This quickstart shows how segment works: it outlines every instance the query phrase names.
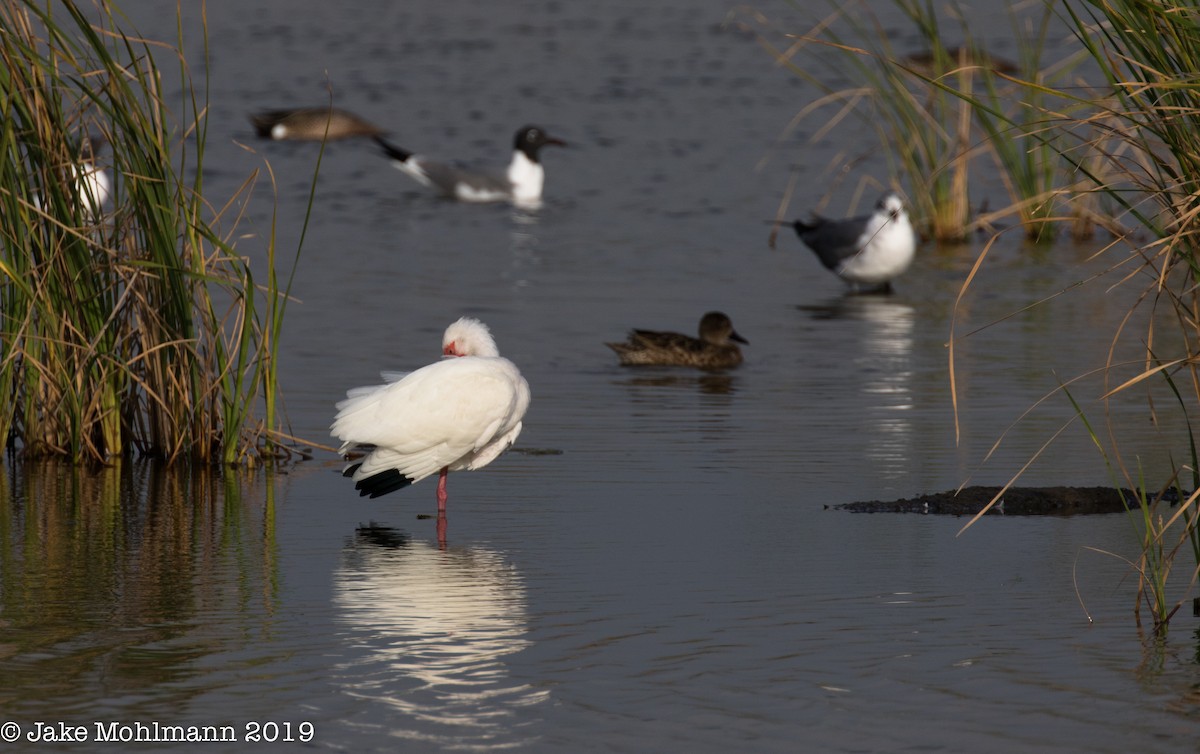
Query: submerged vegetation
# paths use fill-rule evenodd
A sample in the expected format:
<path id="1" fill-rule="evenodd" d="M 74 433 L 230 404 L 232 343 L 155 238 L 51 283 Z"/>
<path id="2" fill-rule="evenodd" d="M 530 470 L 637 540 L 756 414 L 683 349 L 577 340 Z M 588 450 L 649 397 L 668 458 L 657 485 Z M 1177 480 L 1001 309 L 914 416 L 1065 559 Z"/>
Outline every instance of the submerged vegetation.
<path id="1" fill-rule="evenodd" d="M 124 455 L 229 463 L 255 463 L 278 454 L 276 351 L 288 286 L 276 280 L 274 238 L 268 239 L 261 281 L 256 280 L 249 260 L 235 253 L 231 238 L 254 183 L 254 175 L 224 205 L 214 205 L 204 197 L 206 86 L 195 87 L 180 41 L 175 45 L 141 39 L 121 29 L 121 16 L 109 2 L 83 8 L 72 2 L 40 3 L 29 0 L 0 0 L 0 99 L 4 115 L 0 141 L 0 431 L 22 455 L 102 462 Z M 88 178 L 101 172 L 109 179 L 100 185 Z M 166 76 L 157 59 L 168 61 Z"/>
<path id="2" fill-rule="evenodd" d="M 1200 409 L 1200 116 L 1200 14 L 1178 0 L 1079 0 L 1009 8 L 1017 60 L 990 57 L 972 38 L 960 6 L 919 0 L 892 0 L 914 33 L 887 34 L 866 3 L 831 5 L 831 16 L 799 33 L 751 11 L 742 15 L 777 62 L 819 87 L 825 95 L 802 110 L 791 127 L 830 111 L 815 127 L 811 142 L 848 117 L 861 117 L 876 134 L 894 179 L 908 184 L 914 219 L 925 235 L 938 241 L 963 241 L 976 232 L 990 234 L 960 292 L 961 301 L 997 240 L 1008 228 L 1021 229 L 1030 243 L 1047 244 L 1066 231 L 1075 239 L 1092 238 L 1098 226 L 1108 233 L 1096 252 L 1115 256 L 1109 268 L 1122 285 L 1143 285 L 1104 357 L 1100 412 L 1137 389 L 1146 390 L 1150 419 L 1167 404 L 1191 427 L 1190 416 Z M 1067 399 L 1112 471 L 1112 485 L 1141 491 L 1130 512 L 1142 555 L 1133 565 L 1140 578 L 1137 617 L 1145 607 L 1156 630 L 1163 629 L 1185 600 L 1168 598 L 1168 577 L 1181 553 L 1191 562 L 1190 592 L 1200 572 L 1200 461 L 1193 432 L 1181 438 L 1182 452 L 1172 459 L 1173 479 L 1144 480 L 1136 463 L 1121 454 L 1118 427 L 1094 427 L 1075 394 L 1075 377 L 1055 391 Z M 982 161 L 999 179 L 1007 201 L 1000 207 L 971 207 L 972 172 Z M 1052 22 L 1078 41 L 1073 55 L 1047 64 L 1041 58 Z M 892 50 L 890 39 L 917 38 L 928 48 L 915 53 Z M 1130 342 L 1143 354 L 1135 363 L 1118 361 L 1119 345 Z M 844 172 L 851 158 L 837 154 L 829 172 Z M 950 379 L 954 398 L 954 341 L 950 336 Z M 1175 323 L 1175 332 L 1164 331 L 1163 321 Z M 1153 393 L 1170 397 L 1155 403 Z"/>

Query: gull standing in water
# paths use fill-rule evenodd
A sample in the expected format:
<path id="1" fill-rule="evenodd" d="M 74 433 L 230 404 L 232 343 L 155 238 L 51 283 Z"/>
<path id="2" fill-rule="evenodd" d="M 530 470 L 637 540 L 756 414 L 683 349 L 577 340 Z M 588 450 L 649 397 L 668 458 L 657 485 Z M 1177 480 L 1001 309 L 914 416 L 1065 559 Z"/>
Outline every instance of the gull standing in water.
<path id="1" fill-rule="evenodd" d="M 494 460 L 518 438 L 530 400 L 530 388 L 515 364 L 501 356 L 487 326 L 475 319 L 464 317 L 449 326 L 443 336 L 443 359 L 406 374 L 383 373 L 386 384 L 352 389 L 336 407 L 338 411 L 331 427 L 331 434 L 342 441 L 341 454 L 360 448 L 366 455 L 350 464 L 342 474 L 352 478 L 360 495 L 374 498 L 407 486 L 438 472 L 437 496 L 439 519 L 444 519 L 447 499 L 446 482 L 449 471 L 480 469 Z"/>
<path id="2" fill-rule="evenodd" d="M 907 270 L 914 258 L 917 239 L 902 201 L 896 193 L 890 192 L 881 197 L 873 214 L 842 220 L 833 220 L 817 217 L 808 222 L 798 220 L 791 223 L 801 240 L 815 252 L 823 265 L 832 271 L 855 289 L 862 292 L 886 292 L 891 290 L 891 280 Z"/>
<path id="3" fill-rule="evenodd" d="M 399 148 L 381 137 L 375 137 L 385 154 L 396 167 L 423 185 L 433 189 L 446 196 L 465 202 L 485 202 L 510 201 L 517 206 L 534 207 L 540 205 L 544 182 L 544 169 L 540 161 L 540 150 L 545 146 L 566 146 L 565 142 L 551 136 L 538 126 L 526 125 L 515 133 L 513 157 L 505 173 L 479 172 L 436 160 Z"/>

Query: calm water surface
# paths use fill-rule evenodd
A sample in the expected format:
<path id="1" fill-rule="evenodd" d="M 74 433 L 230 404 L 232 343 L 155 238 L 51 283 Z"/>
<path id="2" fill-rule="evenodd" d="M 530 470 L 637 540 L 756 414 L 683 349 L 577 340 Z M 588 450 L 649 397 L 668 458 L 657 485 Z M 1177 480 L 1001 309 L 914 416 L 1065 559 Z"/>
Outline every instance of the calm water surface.
<path id="1" fill-rule="evenodd" d="M 530 381 L 535 396 L 518 448 L 482 473 L 453 475 L 446 546 L 436 539 L 432 483 L 372 502 L 355 497 L 331 452 L 280 473 L 169 474 L 138 464 L 95 474 L 9 464 L 0 519 L 0 716 L 29 732 L 37 721 L 232 725 L 242 740 L 254 725 L 313 723 L 312 748 L 352 751 L 1191 751 L 1200 732 L 1200 639 L 1190 614 L 1179 614 L 1166 641 L 1148 642 L 1133 623 L 1136 582 L 1118 558 L 1136 554 L 1135 532 L 1125 517 L 1022 519 L 993 516 L 961 535 L 962 519 L 848 515 L 824 506 L 1007 481 L 1074 413 L 1066 396 L 1053 396 L 1009 430 L 1025 410 L 1065 381 L 1104 365 L 1111 336 L 1139 289 L 1104 278 L 1009 319 L 1004 317 L 1106 269 L 1112 258 L 1091 259 L 1101 242 L 1030 250 L 1014 240 L 997 245 L 953 322 L 954 297 L 982 246 L 923 250 L 893 297 L 852 297 L 788 234 L 768 249 L 768 226 L 794 169 L 800 172 L 788 214 L 797 216 L 827 197 L 831 155 L 866 156 L 830 198 L 829 214 L 842 214 L 860 177 L 886 177 L 868 130 L 854 122 L 807 148 L 815 123 L 779 141 L 791 117 L 817 94 L 772 63 L 750 34 L 725 25 L 729 3 L 593 4 L 449 2 L 210 5 L 209 190 L 230 193 L 267 160 L 277 176 L 279 242 L 295 247 L 317 155 L 314 145 L 255 142 L 245 114 L 260 107 L 336 103 L 385 125 L 396 143 L 433 154 L 503 163 L 515 127 L 538 122 L 573 145 L 547 154 L 547 205 L 536 213 L 452 204 L 426 196 L 364 144 L 334 143 L 326 151 L 283 344 L 288 411 L 295 434 L 325 443 L 335 401 L 345 389 L 435 359 L 445 324 L 464 313 L 480 316 Z M 635 326 L 690 331 L 705 310 L 724 309 L 750 342 L 744 367 L 729 373 L 621 369 L 602 343 Z M 1111 419 L 1122 456 L 1159 480 L 1186 446 L 1179 421 L 1149 422 L 1142 394 L 1104 410 L 1100 377 L 1071 386 L 1096 427 Z M 1108 484 L 1103 458 L 1076 421 L 1025 475 L 1026 484 Z M 254 257 L 269 226 L 271 187 L 262 179 L 238 248 Z M 156 3 L 125 2 L 130 19 L 148 36 L 172 37 L 174 14 Z M 778 4 L 756 7 L 802 32 L 828 11 Z M 954 347 L 960 437 L 956 444 L 947 341 L 994 322 Z M 78 751 L 81 745 L 22 742 L 13 749 Z M 1008 30 L 1006 17 L 980 13 L 981 28 Z M 916 50 L 915 36 L 899 30 L 892 44 Z M 187 17 L 190 50 L 200 49 L 195 17 Z M 1137 337 L 1116 358 L 1137 357 Z M 980 199 L 997 187 L 981 174 Z M 204 750 L 243 750 L 245 740 Z M 139 752 L 182 746 L 143 743 Z"/>

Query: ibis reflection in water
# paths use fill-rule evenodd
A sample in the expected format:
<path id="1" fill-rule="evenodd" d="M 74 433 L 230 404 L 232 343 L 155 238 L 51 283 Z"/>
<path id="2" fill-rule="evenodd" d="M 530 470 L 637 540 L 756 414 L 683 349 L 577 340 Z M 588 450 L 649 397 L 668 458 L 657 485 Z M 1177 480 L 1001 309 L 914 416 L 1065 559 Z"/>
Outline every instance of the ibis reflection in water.
<path id="1" fill-rule="evenodd" d="M 343 627 L 344 659 L 336 665 L 335 678 L 346 695 L 372 703 L 362 712 L 362 724 L 371 725 L 375 704 L 384 704 L 400 713 L 411 725 L 389 731 L 392 736 L 473 749 L 507 748 L 530 744 L 535 736 L 527 727 L 513 726 L 513 720 L 528 720 L 528 707 L 548 701 L 549 691 L 511 678 L 505 659 L 529 646 L 527 597 L 523 577 L 501 552 L 477 546 L 441 548 L 431 542 L 411 539 L 403 532 L 387 527 L 361 527 L 344 551 L 344 561 L 334 574 L 334 608 Z"/>

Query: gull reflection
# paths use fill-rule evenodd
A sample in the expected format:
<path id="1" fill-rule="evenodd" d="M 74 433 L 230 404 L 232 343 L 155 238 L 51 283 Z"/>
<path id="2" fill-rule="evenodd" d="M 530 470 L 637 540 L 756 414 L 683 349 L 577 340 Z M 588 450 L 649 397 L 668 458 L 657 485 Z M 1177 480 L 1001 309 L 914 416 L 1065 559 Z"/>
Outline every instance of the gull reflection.
<path id="1" fill-rule="evenodd" d="M 913 362 L 915 311 L 913 307 L 886 296 L 847 295 L 828 305 L 808 308 L 814 318 L 845 321 L 855 326 L 845 339 L 848 351 L 843 357 L 854 367 L 846 372 L 855 376 L 859 399 L 854 409 L 866 426 L 863 435 L 866 439 L 865 456 L 889 479 L 902 479 L 911 473 L 915 439 L 912 415 L 915 368 Z"/>
<path id="2" fill-rule="evenodd" d="M 350 696 L 380 704 L 397 714 L 393 720 L 372 711 L 367 725 L 384 725 L 393 736 L 456 748 L 479 750 L 518 747 L 537 739 L 529 730 L 528 708 L 547 700 L 550 692 L 510 679 L 505 658 L 529 646 L 526 593 L 521 575 L 499 552 L 479 547 L 443 549 L 388 527 L 372 526 L 360 529 L 346 548 L 344 562 L 334 576 L 334 605 L 349 630 L 348 639 L 353 658 L 337 667 L 338 679 Z"/>
<path id="3" fill-rule="evenodd" d="M 511 213 L 512 228 L 510 249 L 511 253 L 510 269 L 503 273 L 503 277 L 513 289 L 528 287 L 530 272 L 541 265 L 541 255 L 539 249 L 539 238 L 537 233 L 539 221 L 538 212 L 514 206 Z"/>

